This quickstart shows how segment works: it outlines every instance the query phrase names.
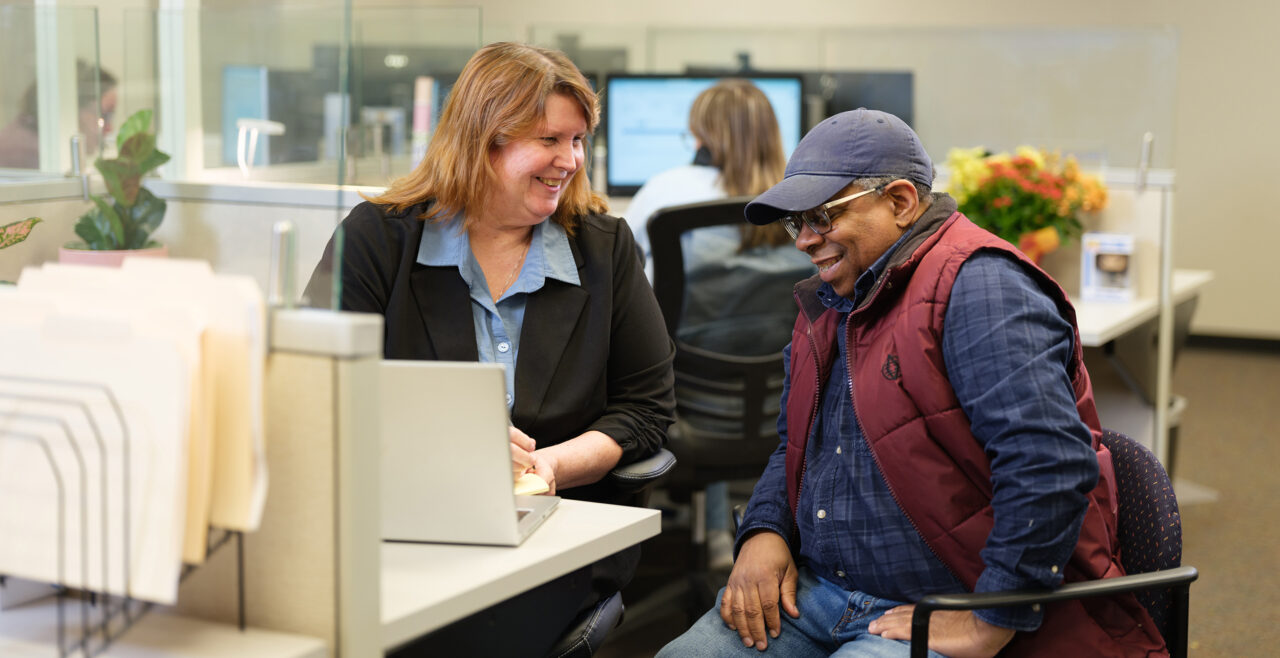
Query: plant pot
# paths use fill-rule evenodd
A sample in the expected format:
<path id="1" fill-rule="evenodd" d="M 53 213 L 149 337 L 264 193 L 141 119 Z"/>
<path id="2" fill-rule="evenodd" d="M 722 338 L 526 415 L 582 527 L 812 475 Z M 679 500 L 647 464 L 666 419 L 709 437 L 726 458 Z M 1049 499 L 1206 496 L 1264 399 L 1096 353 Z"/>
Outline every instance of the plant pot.
<path id="1" fill-rule="evenodd" d="M 93 250 L 69 248 L 64 246 L 59 248 L 59 262 L 65 264 L 77 264 L 119 267 L 125 257 L 168 257 L 168 252 L 166 244 L 154 247 L 130 250 Z"/>

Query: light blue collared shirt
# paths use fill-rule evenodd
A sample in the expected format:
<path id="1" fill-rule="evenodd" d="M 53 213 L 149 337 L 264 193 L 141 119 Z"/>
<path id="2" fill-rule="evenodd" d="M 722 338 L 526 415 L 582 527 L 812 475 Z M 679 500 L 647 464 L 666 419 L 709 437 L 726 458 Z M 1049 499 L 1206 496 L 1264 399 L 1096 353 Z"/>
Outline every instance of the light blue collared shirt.
<path id="1" fill-rule="evenodd" d="M 471 249 L 468 234 L 461 229 L 462 223 L 459 218 L 438 222 L 426 221 L 416 262 L 425 266 L 456 267 L 470 291 L 472 317 L 480 362 L 504 365 L 507 394 L 506 400 L 509 411 L 514 405 L 514 383 L 520 335 L 529 294 L 541 289 L 548 278 L 579 286 L 580 281 L 566 231 L 556 222 L 544 221 L 534 227 L 531 243 L 517 278 L 495 304 L 481 268 Z"/>

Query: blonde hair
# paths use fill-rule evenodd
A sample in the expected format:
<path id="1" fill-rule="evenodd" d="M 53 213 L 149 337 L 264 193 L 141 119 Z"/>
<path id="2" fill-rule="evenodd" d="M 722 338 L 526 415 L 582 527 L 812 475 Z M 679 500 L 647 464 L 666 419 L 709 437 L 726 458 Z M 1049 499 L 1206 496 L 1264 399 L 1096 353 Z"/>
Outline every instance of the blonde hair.
<path id="1" fill-rule="evenodd" d="M 386 192 L 368 200 L 401 212 L 416 204 L 431 200 L 435 202 L 420 217 L 435 222 L 461 213 L 474 217 L 498 182 L 489 156 L 491 152 L 515 139 L 530 135 L 545 118 L 546 100 L 553 94 L 561 94 L 580 105 L 590 134 L 599 122 L 599 100 L 585 78 L 569 59 L 559 51 L 519 43 L 501 42 L 483 47 L 468 60 L 445 103 L 437 127 L 423 159 L 411 173 L 393 182 Z M 607 210 L 606 200 L 591 190 L 585 167 L 570 179 L 551 218 L 572 234 L 578 216 Z"/>
<path id="2" fill-rule="evenodd" d="M 729 196 L 758 195 L 781 180 L 785 172 L 786 162 L 778 123 L 770 102 L 763 92 L 747 79 L 723 79 L 698 95 L 691 108 L 689 120 L 690 132 L 710 154 L 711 164 L 719 170 L 721 186 Z M 742 227 L 743 238 L 741 250 L 763 245 L 783 245 L 791 242 L 789 235 L 777 223 L 764 226 L 746 225 Z"/>

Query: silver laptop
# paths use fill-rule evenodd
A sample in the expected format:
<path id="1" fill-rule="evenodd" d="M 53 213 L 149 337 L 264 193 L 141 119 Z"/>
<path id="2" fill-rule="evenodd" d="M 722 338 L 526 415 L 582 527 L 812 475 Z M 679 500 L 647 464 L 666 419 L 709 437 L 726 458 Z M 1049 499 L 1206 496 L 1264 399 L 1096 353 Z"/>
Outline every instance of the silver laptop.
<path id="1" fill-rule="evenodd" d="M 504 372 L 501 365 L 464 362 L 394 360 L 380 363 L 382 494 L 382 538 L 388 541 L 431 542 L 516 546 L 522 542 L 554 510 L 560 499 L 554 496 L 517 496 L 513 493 Z"/>

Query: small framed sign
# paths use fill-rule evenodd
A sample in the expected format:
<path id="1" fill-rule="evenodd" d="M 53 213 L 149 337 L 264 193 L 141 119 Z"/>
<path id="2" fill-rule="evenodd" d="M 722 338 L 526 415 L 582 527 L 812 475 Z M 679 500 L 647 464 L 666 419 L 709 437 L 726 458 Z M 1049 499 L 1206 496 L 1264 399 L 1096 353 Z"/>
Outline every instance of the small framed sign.
<path id="1" fill-rule="evenodd" d="M 1135 296 L 1135 273 L 1133 261 L 1134 237 L 1129 234 L 1089 232 L 1082 235 L 1081 298 L 1085 301 L 1131 301 Z"/>

